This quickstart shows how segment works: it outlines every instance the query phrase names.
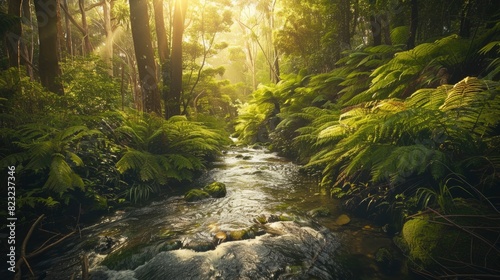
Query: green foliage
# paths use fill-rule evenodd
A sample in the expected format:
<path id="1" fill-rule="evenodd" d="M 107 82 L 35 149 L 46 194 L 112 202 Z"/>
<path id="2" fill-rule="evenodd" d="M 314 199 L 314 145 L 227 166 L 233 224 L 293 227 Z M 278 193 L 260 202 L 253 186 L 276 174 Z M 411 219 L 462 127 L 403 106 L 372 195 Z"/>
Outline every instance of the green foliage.
<path id="1" fill-rule="evenodd" d="M 117 171 L 125 175 L 125 180 L 133 186 L 127 192 L 133 201 L 137 201 L 147 198 L 149 194 L 158 191 L 173 180 L 177 181 L 192 180 L 196 172 L 206 167 L 207 161 L 217 155 L 220 151 L 220 145 L 225 142 L 220 133 L 213 129 L 209 129 L 200 123 L 191 122 L 182 116 L 173 117 L 166 121 L 151 115 L 142 114 L 126 116 L 124 124 L 116 129 L 117 136 L 127 148 L 125 152 L 116 164 Z"/>
<path id="2" fill-rule="evenodd" d="M 37 124 L 36 126 L 30 125 L 24 126 L 19 132 L 20 140 L 16 143 L 24 152 L 9 155 L 2 160 L 2 166 L 23 164 L 23 169 L 32 171 L 36 173 L 43 173 L 48 172 L 47 180 L 43 183 L 43 187 L 61 195 L 74 187 L 83 188 L 84 184 L 82 178 L 74 171 L 74 167 L 85 165 L 77 154 L 74 147 L 78 145 L 82 138 L 100 133 L 95 130 L 90 130 L 84 126 L 71 126 L 63 129 L 59 129 L 49 126 L 44 126 Z"/>
<path id="3" fill-rule="evenodd" d="M 465 39 L 454 35 L 419 45 L 411 50 L 401 52 L 401 46 L 381 46 L 362 48 L 348 52 L 337 63 L 338 67 L 329 73 L 317 75 L 288 75 L 277 85 L 260 88 L 254 92 L 253 99 L 241 110 L 237 131 L 242 139 L 253 142 L 262 134 L 269 135 L 273 148 L 304 163 L 307 170 L 322 170 L 322 185 L 330 189 L 332 195 L 343 199 L 346 206 L 353 209 L 362 208 L 369 213 L 399 212 L 393 216 L 399 219 L 423 207 L 430 206 L 450 209 L 458 197 L 471 196 L 484 198 L 484 194 L 498 195 L 499 153 L 498 129 L 500 125 L 499 83 L 484 77 L 497 77 L 496 58 L 490 55 L 498 52 L 497 26 L 474 39 Z M 275 127 L 269 125 L 276 115 L 281 122 Z M 397 38 L 397 32 L 405 32 L 406 27 L 392 33 Z M 484 78 L 474 77 L 481 72 Z M 483 71 L 490 64 L 489 72 Z"/>
<path id="4" fill-rule="evenodd" d="M 426 208 L 435 205 L 439 206 L 440 212 L 444 214 L 449 214 L 453 213 L 456 209 L 455 205 L 455 201 L 460 199 L 459 198 L 455 198 L 453 194 L 455 189 L 461 192 L 469 195 L 473 198 L 473 194 L 472 194 L 464 188 L 459 186 L 455 186 L 449 187 L 445 184 L 441 184 L 437 190 L 430 188 L 419 188 L 416 192 L 415 196 L 418 201 L 422 203 L 422 208 Z"/>
<path id="5" fill-rule="evenodd" d="M 63 62 L 61 67 L 63 74 L 61 78 L 66 92 L 64 97 L 59 98 L 60 106 L 66 109 L 68 114 L 89 115 L 101 113 L 117 108 L 117 102 L 120 96 L 120 85 L 107 74 L 107 66 L 97 58 L 76 58 L 70 61 Z"/>
<path id="6" fill-rule="evenodd" d="M 2 127 L 13 127 L 37 120 L 50 114 L 60 109 L 54 106 L 54 100 L 58 98 L 55 94 L 47 91 L 37 82 L 32 81 L 18 69 L 11 68 L 0 72 L 0 121 Z"/>

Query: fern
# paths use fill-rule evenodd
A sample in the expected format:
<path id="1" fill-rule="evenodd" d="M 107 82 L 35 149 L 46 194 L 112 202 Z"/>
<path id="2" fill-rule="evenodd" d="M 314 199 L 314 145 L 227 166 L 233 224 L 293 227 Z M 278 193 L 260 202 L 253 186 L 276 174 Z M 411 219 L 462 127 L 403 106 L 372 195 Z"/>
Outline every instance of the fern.
<path id="1" fill-rule="evenodd" d="M 449 114 L 458 124 L 462 128 L 472 133 L 479 135 L 484 135 L 492 131 L 490 130 L 499 123 L 498 113 L 500 110 L 500 103 L 499 86 L 498 82 L 493 82 L 472 77 L 468 77 L 455 85 L 448 95 L 440 109 Z"/>
<path id="2" fill-rule="evenodd" d="M 124 176 L 131 186 L 126 195 L 133 201 L 139 201 L 146 198 L 151 193 L 161 191 L 162 187 L 166 186 L 174 180 L 177 181 L 192 180 L 196 172 L 204 168 L 209 159 L 219 154 L 221 145 L 226 142 L 221 133 L 216 130 L 210 129 L 200 123 L 189 121 L 185 116 L 176 116 L 166 120 L 147 114 L 135 114 L 125 118 L 124 124 L 115 130 L 118 139 L 122 140 L 127 147 L 126 151 L 116 163 L 117 170 Z"/>
<path id="3" fill-rule="evenodd" d="M 84 183 L 82 178 L 75 172 L 74 167 L 83 166 L 84 162 L 77 154 L 75 148 L 84 137 L 89 137 L 100 134 L 97 130 L 91 130 L 84 126 L 71 126 L 64 129 L 58 129 L 51 126 L 43 126 L 36 124 L 24 126 L 19 133 L 20 140 L 14 143 L 24 151 L 9 155 L 2 160 L 3 165 L 23 164 L 25 170 L 31 170 L 37 173 L 47 173 L 48 175 L 43 187 L 61 195 L 73 188 L 84 188 Z"/>

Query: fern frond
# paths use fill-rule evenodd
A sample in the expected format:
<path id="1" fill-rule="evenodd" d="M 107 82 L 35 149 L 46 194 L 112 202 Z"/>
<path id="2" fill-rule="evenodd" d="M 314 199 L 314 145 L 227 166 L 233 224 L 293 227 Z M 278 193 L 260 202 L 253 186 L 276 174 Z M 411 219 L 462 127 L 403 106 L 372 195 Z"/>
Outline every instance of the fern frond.
<path id="1" fill-rule="evenodd" d="M 430 88 L 420 89 L 416 91 L 408 98 L 405 101 L 409 107 L 420 107 L 430 109 L 438 109 L 443 103 L 448 93 L 453 87 L 449 85 L 442 85 L 435 89 Z"/>
<path id="2" fill-rule="evenodd" d="M 479 135 L 483 135 L 491 130 L 500 120 L 497 113 L 500 112 L 500 98 L 498 88 L 498 82 L 489 81 L 471 77 L 467 77 L 455 85 L 448 95 L 440 109 L 447 113 L 458 122 L 459 126 L 463 128 Z"/>
<path id="3" fill-rule="evenodd" d="M 61 194 L 74 187 L 78 187 L 83 188 L 84 184 L 82 178 L 74 172 L 65 160 L 63 155 L 59 154 L 54 154 L 52 157 L 52 161 L 50 165 L 50 169 L 48 178 L 46 182 L 43 187 L 51 190 Z"/>

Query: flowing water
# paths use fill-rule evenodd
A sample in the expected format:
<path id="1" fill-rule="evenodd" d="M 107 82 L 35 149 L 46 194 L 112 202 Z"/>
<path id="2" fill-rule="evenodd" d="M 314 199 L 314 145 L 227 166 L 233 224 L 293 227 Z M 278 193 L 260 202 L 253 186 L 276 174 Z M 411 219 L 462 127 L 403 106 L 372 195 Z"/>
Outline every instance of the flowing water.
<path id="1" fill-rule="evenodd" d="M 80 237 L 76 237 L 45 256 L 35 267 L 46 272 L 46 279 L 68 279 L 73 275 L 79 280 L 81 268 L 80 260 L 84 254 L 89 259 L 91 279 L 345 279 L 362 277 L 366 279 L 390 279 L 387 275 L 381 273 L 373 261 L 375 252 L 378 248 L 391 246 L 390 239 L 377 227 L 365 221 L 352 218 L 349 224 L 340 226 L 334 221 L 342 212 L 337 203 L 317 187 L 317 181 L 313 178 L 299 174 L 298 166 L 262 148 L 249 148 L 233 147 L 215 165 L 192 186 L 197 188 L 214 181 L 224 182 L 228 194 L 222 198 L 211 198 L 195 202 L 186 202 L 181 193 L 156 199 L 149 205 L 118 212 L 104 218 L 99 223 L 82 228 Z M 312 210 L 321 206 L 326 207 L 329 212 L 326 216 L 311 218 Z M 241 231 L 246 234 L 242 241 L 230 241 L 229 233 Z M 217 232 L 228 233 L 228 238 L 218 239 L 214 237 Z M 260 226 L 259 220 L 266 219 L 269 223 Z M 402 274 L 396 273 L 391 278 L 400 279 Z"/>

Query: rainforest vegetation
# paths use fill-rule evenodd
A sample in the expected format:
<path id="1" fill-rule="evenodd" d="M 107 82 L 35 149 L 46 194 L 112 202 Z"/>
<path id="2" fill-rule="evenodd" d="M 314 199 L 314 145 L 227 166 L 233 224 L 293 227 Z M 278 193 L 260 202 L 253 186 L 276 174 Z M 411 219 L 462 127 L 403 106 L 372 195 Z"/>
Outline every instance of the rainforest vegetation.
<path id="1" fill-rule="evenodd" d="M 493 0 L 304 0 L 232 0 L 109 0 L 97 1 L 39 0 L 29 1 L 11 0 L 0 3 L 0 131 L 3 197 L 7 197 L 7 177 L 15 177 L 15 208 L 19 226 L 27 230 L 42 213 L 52 222 L 73 220 L 147 202 L 152 197 L 185 187 L 204 171 L 231 142 L 229 134 L 246 144 L 259 143 L 302 165 L 303 174 L 317 178 L 332 200 L 338 198 L 349 212 L 389 225 L 390 234 L 402 232 L 402 249 L 413 262 L 413 269 L 426 276 L 500 275 L 497 265 L 500 259 L 500 10 Z M 433 258 L 445 245 L 439 240 L 426 240 L 426 234 L 454 240 L 447 246 L 480 249 L 469 254 L 452 253 L 447 260 Z M 10 215 L 4 198 L 2 216 Z"/>

